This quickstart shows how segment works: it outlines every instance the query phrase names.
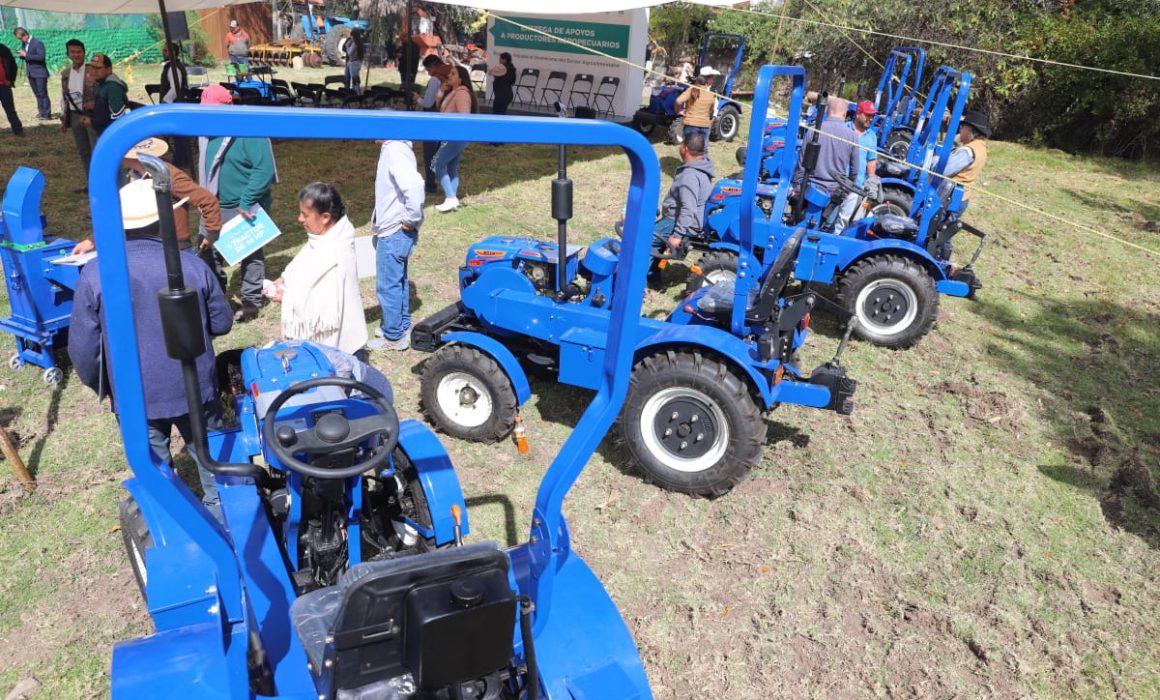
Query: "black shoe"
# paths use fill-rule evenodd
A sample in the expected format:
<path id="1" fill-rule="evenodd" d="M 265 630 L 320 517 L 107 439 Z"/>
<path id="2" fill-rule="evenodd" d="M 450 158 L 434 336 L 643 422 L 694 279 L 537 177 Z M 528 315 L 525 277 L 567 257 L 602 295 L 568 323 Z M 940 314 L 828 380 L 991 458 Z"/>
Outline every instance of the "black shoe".
<path id="1" fill-rule="evenodd" d="M 659 290 L 663 289 L 663 276 L 662 271 L 658 269 L 654 269 L 649 271 L 646 277 L 646 283 L 648 289 Z"/>
<path id="2" fill-rule="evenodd" d="M 239 323 L 244 323 L 257 317 L 261 307 L 248 302 L 243 302 L 240 308 L 234 313 L 234 322 Z"/>

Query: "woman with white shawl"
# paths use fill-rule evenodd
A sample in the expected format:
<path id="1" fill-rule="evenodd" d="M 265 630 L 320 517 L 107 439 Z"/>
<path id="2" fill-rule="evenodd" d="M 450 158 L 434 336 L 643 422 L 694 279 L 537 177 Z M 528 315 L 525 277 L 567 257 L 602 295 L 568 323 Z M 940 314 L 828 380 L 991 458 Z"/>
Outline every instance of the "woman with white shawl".
<path id="1" fill-rule="evenodd" d="M 345 205 L 333 184 L 316 182 L 308 185 L 299 192 L 299 221 L 308 233 L 307 243 L 286 268 L 280 281 L 282 307 L 281 326 L 282 334 L 285 338 L 307 340 L 335 347 L 353 355 L 362 350 L 368 339 L 365 317 L 358 279 L 354 243 L 355 229 L 345 214 Z"/>

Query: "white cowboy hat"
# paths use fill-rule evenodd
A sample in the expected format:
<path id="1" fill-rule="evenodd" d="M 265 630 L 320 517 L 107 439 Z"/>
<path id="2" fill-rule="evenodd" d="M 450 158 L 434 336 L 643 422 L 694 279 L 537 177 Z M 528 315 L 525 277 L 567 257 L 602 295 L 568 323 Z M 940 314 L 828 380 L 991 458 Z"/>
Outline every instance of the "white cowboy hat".
<path id="1" fill-rule="evenodd" d="M 699 76 L 704 77 L 712 77 L 721 75 L 720 71 L 719 71 L 711 66 L 703 66 L 699 72 Z"/>
<path id="2" fill-rule="evenodd" d="M 120 190 L 120 197 L 123 227 L 127 231 L 143 228 L 150 225 L 159 220 L 159 215 L 156 198 L 151 179 L 143 178 L 124 185 Z M 183 198 L 172 205 L 174 209 L 184 205 L 189 198 Z"/>

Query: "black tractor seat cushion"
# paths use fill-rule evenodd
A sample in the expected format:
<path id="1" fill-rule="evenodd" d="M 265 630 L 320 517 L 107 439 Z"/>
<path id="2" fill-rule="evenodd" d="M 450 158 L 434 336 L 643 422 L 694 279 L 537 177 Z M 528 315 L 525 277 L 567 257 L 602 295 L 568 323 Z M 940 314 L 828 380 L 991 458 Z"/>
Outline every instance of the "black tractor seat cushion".
<path id="1" fill-rule="evenodd" d="M 409 674 L 418 688 L 430 690 L 485 675 L 509 664 L 517 600 L 508 583 L 509 560 L 493 541 L 356 565 L 344 574 L 337 584 L 302 595 L 291 606 L 291 618 L 321 692 L 336 690 L 341 697 L 390 698 L 390 681 Z"/>
<path id="2" fill-rule="evenodd" d="M 913 238 L 919 230 L 918 222 L 912 218 L 891 214 L 883 214 L 878 217 L 873 229 L 882 237 L 891 238 Z"/>

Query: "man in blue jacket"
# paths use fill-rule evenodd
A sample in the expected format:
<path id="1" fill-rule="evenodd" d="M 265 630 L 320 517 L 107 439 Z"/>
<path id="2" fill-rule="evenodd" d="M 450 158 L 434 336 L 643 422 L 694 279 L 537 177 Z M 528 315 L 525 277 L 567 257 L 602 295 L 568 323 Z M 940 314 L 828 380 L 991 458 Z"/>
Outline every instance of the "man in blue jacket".
<path id="1" fill-rule="evenodd" d="M 15 27 L 14 34 L 22 45 L 17 55 L 25 61 L 27 74 L 32 91 L 36 97 L 37 104 L 38 118 L 43 119 L 51 119 L 51 105 L 47 85 L 49 74 L 46 64 L 46 51 L 43 43 L 29 34 L 24 27 Z"/>
<path id="2" fill-rule="evenodd" d="M 187 444 L 193 440 L 180 363 L 167 355 L 157 293 L 168 285 L 163 247 L 160 239 L 156 198 L 150 180 L 137 180 L 123 187 L 121 193 L 132 307 L 141 367 L 151 448 L 160 461 L 171 464 L 170 441 L 172 430 L 175 426 Z M 112 410 L 118 412 L 116 388 L 110 381 L 105 360 L 108 350 L 106 339 L 105 315 L 110 312 L 103 304 L 98 258 L 88 263 L 81 272 L 75 291 L 68 348 L 69 356 L 81 381 L 96 392 L 99 398 L 110 397 Z M 186 285 L 198 291 L 205 326 L 201 329 L 208 351 L 196 360 L 202 403 L 207 429 L 219 429 L 222 423 L 211 338 L 228 333 L 233 325 L 230 307 L 211 270 L 195 255 L 183 253 L 180 257 Z M 213 475 L 198 464 L 205 506 L 217 515 L 221 512 Z M 197 462 L 192 449 L 189 455 Z"/>

